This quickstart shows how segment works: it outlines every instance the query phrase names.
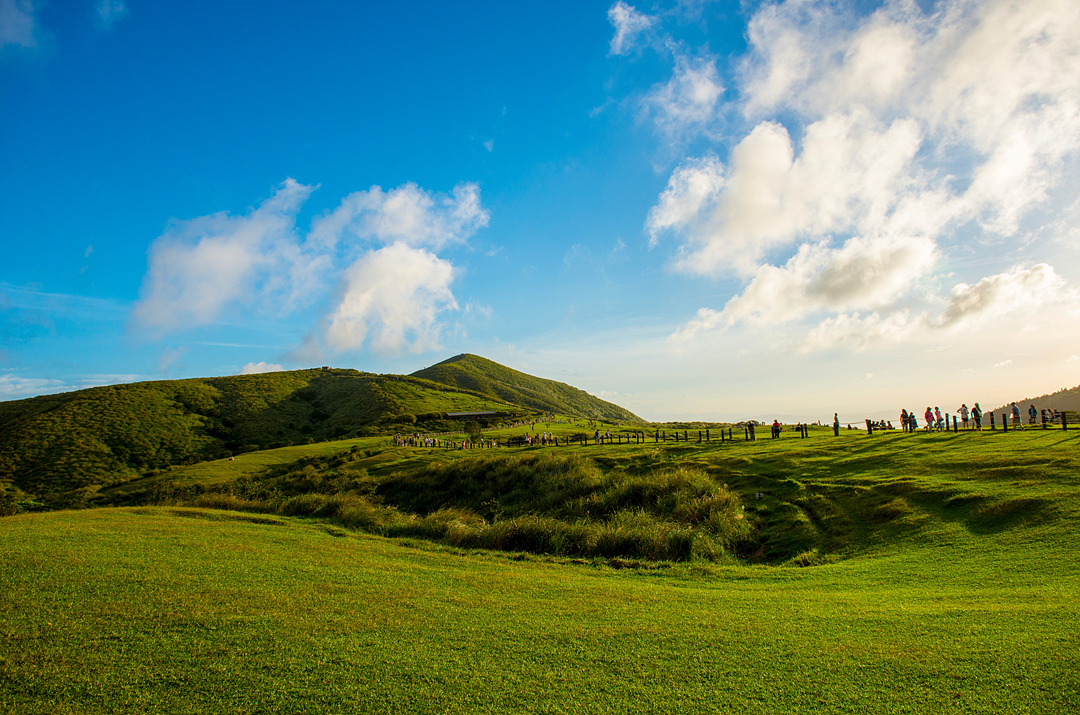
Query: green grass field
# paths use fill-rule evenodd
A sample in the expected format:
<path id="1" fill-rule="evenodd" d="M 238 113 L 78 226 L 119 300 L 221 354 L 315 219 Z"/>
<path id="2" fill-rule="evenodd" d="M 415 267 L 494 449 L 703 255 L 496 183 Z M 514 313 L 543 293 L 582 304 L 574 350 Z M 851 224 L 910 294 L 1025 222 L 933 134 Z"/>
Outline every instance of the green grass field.
<path id="1" fill-rule="evenodd" d="M 419 539 L 389 539 L 351 531 L 332 521 L 164 506 L 26 514 L 0 519 L 0 713 L 497 712 L 1056 713 L 1080 711 L 1080 432 L 1035 431 L 1017 434 L 826 435 L 729 443 L 671 443 L 558 448 L 585 454 L 606 473 L 649 474 L 660 466 L 702 470 L 741 494 L 763 548 L 735 565 L 698 560 L 664 563 L 466 550 Z M 434 458 L 448 462 L 473 455 L 383 447 L 366 471 L 389 474 Z M 307 446 L 331 455 L 356 444 L 351 442 Z M 227 478 L 208 462 L 207 479 Z"/>

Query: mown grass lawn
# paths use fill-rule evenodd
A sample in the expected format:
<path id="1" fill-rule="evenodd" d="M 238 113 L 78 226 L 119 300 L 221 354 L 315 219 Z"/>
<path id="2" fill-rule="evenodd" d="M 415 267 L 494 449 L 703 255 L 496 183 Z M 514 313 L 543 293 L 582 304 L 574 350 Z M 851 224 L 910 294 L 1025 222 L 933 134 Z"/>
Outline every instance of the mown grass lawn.
<path id="1" fill-rule="evenodd" d="M 693 564 L 624 571 L 596 564 L 453 550 L 425 543 L 387 540 L 303 520 L 167 507 L 92 510 L 25 515 L 0 520 L 0 712 L 67 713 L 649 712 L 1058 713 L 1080 710 L 1080 554 L 1073 485 L 1063 485 L 1068 502 L 1053 518 L 980 529 L 961 519 L 926 517 L 901 540 L 870 545 L 849 559 L 810 568 Z"/>

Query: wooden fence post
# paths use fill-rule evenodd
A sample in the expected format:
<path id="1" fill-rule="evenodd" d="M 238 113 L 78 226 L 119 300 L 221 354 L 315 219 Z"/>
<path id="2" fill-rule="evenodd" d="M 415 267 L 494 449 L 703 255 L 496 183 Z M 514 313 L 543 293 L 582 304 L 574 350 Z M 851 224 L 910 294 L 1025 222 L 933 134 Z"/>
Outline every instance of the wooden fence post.
<path id="1" fill-rule="evenodd" d="M 1067 431 L 1068 427 L 1068 420 L 1067 416 L 1066 411 L 1062 410 L 1061 413 L 1061 417 L 1062 429 Z"/>
<path id="2" fill-rule="evenodd" d="M 1003 413 L 1002 425 L 1004 432 L 1008 432 L 1008 412 Z"/>
<path id="3" fill-rule="evenodd" d="M 995 413 L 992 412 L 989 414 L 990 418 L 990 428 L 992 431 L 996 429 L 995 422 Z"/>

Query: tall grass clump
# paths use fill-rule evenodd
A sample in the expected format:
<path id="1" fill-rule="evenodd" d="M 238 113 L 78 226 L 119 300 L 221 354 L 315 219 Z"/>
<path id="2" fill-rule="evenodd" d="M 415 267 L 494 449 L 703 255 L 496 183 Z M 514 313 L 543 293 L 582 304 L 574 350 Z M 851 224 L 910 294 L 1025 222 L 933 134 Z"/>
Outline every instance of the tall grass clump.
<path id="1" fill-rule="evenodd" d="M 632 474 L 622 471 L 605 473 L 588 457 L 549 452 L 501 457 L 477 457 L 430 465 L 409 473 L 397 473 L 379 484 L 376 490 L 379 499 L 424 516 L 417 524 L 394 530 L 458 545 L 569 556 L 630 557 L 653 560 L 685 561 L 694 558 L 718 560 L 751 533 L 739 497 L 700 469 L 670 468 Z"/>

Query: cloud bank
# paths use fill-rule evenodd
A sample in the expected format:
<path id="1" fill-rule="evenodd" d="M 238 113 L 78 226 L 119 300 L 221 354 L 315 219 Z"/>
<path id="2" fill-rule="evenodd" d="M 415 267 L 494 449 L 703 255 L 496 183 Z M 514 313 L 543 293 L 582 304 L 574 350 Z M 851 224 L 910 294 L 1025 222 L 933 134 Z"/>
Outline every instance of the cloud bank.
<path id="1" fill-rule="evenodd" d="M 869 15 L 859 15 L 842 4 L 792 0 L 760 7 L 748 24 L 749 51 L 730 67 L 733 100 L 725 102 L 723 83 L 706 49 L 691 63 L 685 49 L 675 53 L 671 79 L 649 91 L 645 101 L 662 135 L 720 137 L 715 127 L 744 125 L 730 145 L 721 139 L 711 151 L 679 161 L 644 223 L 651 247 L 674 241 L 670 270 L 708 280 L 733 276 L 746 286 L 722 307 L 704 307 L 671 337 L 682 344 L 700 333 L 741 324 L 763 326 L 812 321 L 802 350 L 842 345 L 859 350 L 877 342 L 895 341 L 919 330 L 973 330 L 1007 314 L 1029 312 L 1066 290 L 1065 282 L 1047 262 L 959 283 L 944 297 L 934 291 L 935 274 L 947 271 L 952 257 L 981 246 L 1000 254 L 1003 241 L 1017 239 L 1026 220 L 1037 220 L 1055 195 L 1068 205 L 1080 198 L 1075 162 L 1080 152 L 1080 4 L 1066 0 L 941 2 L 930 15 L 908 0 L 891 0 Z"/>
<path id="2" fill-rule="evenodd" d="M 221 213 L 173 223 L 149 248 L 149 266 L 132 317 L 132 326 L 155 337 L 238 319 L 248 310 L 280 317 L 318 304 L 322 315 L 295 355 L 307 358 L 369 348 L 380 355 L 437 348 L 441 331 L 440 314 L 459 308 L 450 287 L 457 272 L 451 263 L 432 252 L 460 244 L 489 222 L 489 213 L 481 205 L 479 185 L 462 182 L 448 194 L 431 193 L 411 183 L 386 191 L 377 186 L 346 196 L 337 208 L 315 218 L 303 237 L 295 224 L 299 210 L 315 188 L 287 178 L 266 200 L 243 215 Z"/>

